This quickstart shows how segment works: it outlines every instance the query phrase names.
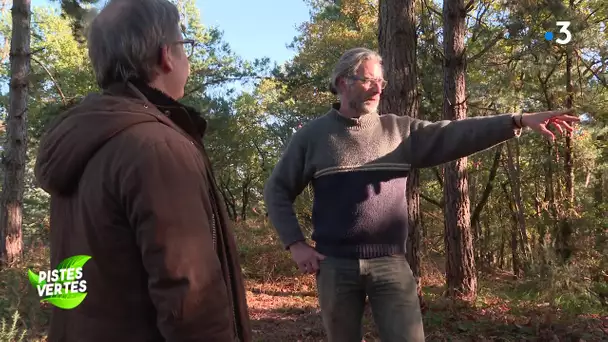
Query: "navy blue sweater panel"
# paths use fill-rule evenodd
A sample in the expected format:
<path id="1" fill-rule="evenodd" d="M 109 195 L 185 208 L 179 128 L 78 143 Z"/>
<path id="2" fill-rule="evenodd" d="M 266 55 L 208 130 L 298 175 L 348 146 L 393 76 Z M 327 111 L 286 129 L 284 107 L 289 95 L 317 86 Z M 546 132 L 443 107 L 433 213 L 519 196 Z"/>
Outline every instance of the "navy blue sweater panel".
<path id="1" fill-rule="evenodd" d="M 327 173 L 313 180 L 314 197 L 312 217 L 314 230 L 312 236 L 319 253 L 329 256 L 344 258 L 356 258 L 363 259 L 380 257 L 405 252 L 405 243 L 408 231 L 407 203 L 405 194 L 408 172 L 405 165 L 400 169 L 387 169 L 368 167 Z"/>

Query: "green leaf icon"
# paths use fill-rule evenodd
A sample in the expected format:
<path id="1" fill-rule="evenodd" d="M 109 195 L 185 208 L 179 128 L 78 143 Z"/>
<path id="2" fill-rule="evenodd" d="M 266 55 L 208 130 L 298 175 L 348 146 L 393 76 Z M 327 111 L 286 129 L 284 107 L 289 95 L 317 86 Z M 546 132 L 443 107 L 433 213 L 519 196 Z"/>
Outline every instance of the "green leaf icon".
<path id="1" fill-rule="evenodd" d="M 57 270 L 73 268 L 82 268 L 89 259 L 91 259 L 91 256 L 83 255 L 77 255 L 65 259 L 57 266 Z M 62 283 L 69 282 L 74 280 L 75 276 L 69 279 L 65 279 Z"/>
<path id="2" fill-rule="evenodd" d="M 86 297 L 86 292 L 81 293 L 73 286 L 79 282 L 68 284 L 76 280 L 76 273 L 80 273 L 81 270 L 88 261 L 92 257 L 87 255 L 77 255 L 65 259 L 52 271 L 55 275 L 50 278 L 55 279 L 58 270 L 69 270 L 65 273 L 62 272 L 57 282 L 53 283 L 47 285 L 47 281 L 41 281 L 40 277 L 35 273 L 28 269 L 28 276 L 29 280 L 37 289 L 40 296 L 42 297 L 44 293 L 53 293 L 52 296 L 42 299 L 41 302 L 47 302 L 59 308 L 66 309 L 72 309 L 81 304 Z M 84 281 L 79 284 L 85 285 Z M 48 272 L 50 277 L 51 271 Z M 82 291 L 85 288 L 81 287 Z M 76 269 L 76 272 L 72 271 Z"/>
<path id="3" fill-rule="evenodd" d="M 31 284 L 35 286 L 39 284 L 39 276 L 35 274 L 35 273 L 28 269 L 28 277 Z"/>
<path id="4" fill-rule="evenodd" d="M 40 285 L 40 286 L 44 286 L 47 282 L 43 280 L 42 283 L 40 280 L 38 275 L 29 269 L 28 270 L 28 277 L 31 284 L 35 286 Z"/>
<path id="5" fill-rule="evenodd" d="M 84 300 L 88 293 L 66 293 L 68 294 L 63 294 L 56 296 L 49 297 L 40 301 L 43 302 L 48 302 L 57 307 L 64 309 L 72 309 L 76 307 Z"/>

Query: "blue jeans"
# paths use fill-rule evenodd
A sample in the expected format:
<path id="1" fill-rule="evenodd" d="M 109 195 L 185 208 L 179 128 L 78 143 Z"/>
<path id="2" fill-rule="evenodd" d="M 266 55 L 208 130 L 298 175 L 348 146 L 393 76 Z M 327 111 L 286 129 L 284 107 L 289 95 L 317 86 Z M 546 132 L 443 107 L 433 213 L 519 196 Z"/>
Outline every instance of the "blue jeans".
<path id="1" fill-rule="evenodd" d="M 329 342 L 360 342 L 362 338 L 362 319 L 366 296 L 368 295 L 374 319 L 382 342 L 415 342 L 424 341 L 423 325 L 415 279 L 404 254 L 371 259 L 340 259 L 328 257 L 321 261 L 320 269 L 317 274 L 317 285 L 322 318 Z"/>

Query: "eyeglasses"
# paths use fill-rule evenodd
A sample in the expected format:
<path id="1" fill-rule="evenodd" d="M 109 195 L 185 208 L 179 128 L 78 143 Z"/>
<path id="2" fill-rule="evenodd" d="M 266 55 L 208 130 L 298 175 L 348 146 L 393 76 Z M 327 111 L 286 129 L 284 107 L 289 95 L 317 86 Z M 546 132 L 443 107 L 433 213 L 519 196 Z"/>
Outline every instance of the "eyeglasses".
<path id="1" fill-rule="evenodd" d="M 196 43 L 196 41 L 191 39 L 184 39 L 186 40 L 182 40 L 174 42 L 173 44 L 180 44 L 184 45 L 184 50 L 188 58 L 189 58 L 194 54 Z"/>
<path id="2" fill-rule="evenodd" d="M 367 88 L 371 87 L 372 83 L 378 84 L 381 89 L 385 89 L 385 86 L 386 88 L 388 82 L 387 81 L 383 79 L 379 79 L 369 78 L 357 76 L 351 76 L 348 78 L 359 81 Z"/>

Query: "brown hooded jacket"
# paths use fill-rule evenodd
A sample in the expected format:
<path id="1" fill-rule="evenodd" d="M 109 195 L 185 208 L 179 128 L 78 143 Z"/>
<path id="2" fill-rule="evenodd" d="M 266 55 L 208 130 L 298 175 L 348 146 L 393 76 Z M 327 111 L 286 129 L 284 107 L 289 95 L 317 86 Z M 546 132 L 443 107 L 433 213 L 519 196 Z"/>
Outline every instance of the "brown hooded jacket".
<path id="1" fill-rule="evenodd" d="M 49 337 L 49 341 L 127 342 L 178 341 L 251 341 L 251 334 L 243 281 L 233 234 L 213 176 L 209 160 L 201 141 L 207 124 L 195 111 L 172 100 L 161 92 L 146 86 L 127 83 L 112 86 L 102 94 L 90 95 L 54 121 L 41 141 L 35 172 L 40 186 L 51 194 L 51 267 L 55 268 L 63 259 L 76 255 L 87 255 L 92 257 L 84 266 L 82 272 L 87 288 L 87 295 L 81 304 L 73 309 L 53 308 Z"/>

